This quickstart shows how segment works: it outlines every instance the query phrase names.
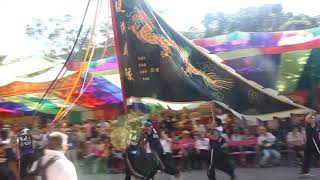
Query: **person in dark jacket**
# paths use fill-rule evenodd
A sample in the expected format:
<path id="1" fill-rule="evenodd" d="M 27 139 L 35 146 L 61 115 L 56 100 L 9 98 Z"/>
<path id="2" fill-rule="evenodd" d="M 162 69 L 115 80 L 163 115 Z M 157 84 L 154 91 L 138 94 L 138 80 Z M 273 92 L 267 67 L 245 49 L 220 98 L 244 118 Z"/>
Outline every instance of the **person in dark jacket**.
<path id="1" fill-rule="evenodd" d="M 18 169 L 17 164 L 17 158 L 13 151 L 12 147 L 10 145 L 9 130 L 4 129 L 0 129 L 0 180 L 9 180 L 13 178 L 17 180 L 21 179 L 20 178 Z"/>
<path id="2" fill-rule="evenodd" d="M 319 145 L 320 142 L 319 137 L 319 131 L 315 116 L 315 114 L 311 114 L 306 117 L 307 124 L 306 127 L 306 143 L 304 153 L 304 160 L 301 172 L 301 177 L 307 177 L 312 176 L 309 174 L 312 162 L 312 158 L 315 157 L 318 159 L 320 158 L 320 154 Z"/>
<path id="3" fill-rule="evenodd" d="M 17 138 L 19 146 L 20 156 L 21 156 L 20 161 L 20 174 L 21 178 L 22 178 L 26 177 L 28 168 L 30 168 L 30 167 L 34 161 L 35 157 L 34 156 L 35 150 L 34 152 L 33 142 L 33 138 L 30 132 L 30 129 L 26 128 L 23 128 L 18 135 Z"/>
<path id="4" fill-rule="evenodd" d="M 182 178 L 179 171 L 173 162 L 168 160 L 165 156 L 163 148 L 161 144 L 159 136 L 156 130 L 153 128 L 152 124 L 153 123 L 149 120 L 144 123 L 144 132 L 146 136 L 146 143 L 147 148 L 146 148 L 148 153 L 153 152 L 157 154 L 162 162 L 162 163 L 164 166 L 164 172 L 170 175 L 172 175 L 178 180 L 182 179 Z"/>
<path id="5" fill-rule="evenodd" d="M 208 168 L 207 175 L 209 179 L 210 180 L 216 180 L 216 176 L 215 169 L 218 169 L 224 172 L 230 176 L 231 180 L 235 180 L 236 176 L 234 170 L 235 170 L 233 161 L 232 161 L 230 157 L 226 152 L 227 144 L 225 140 L 221 135 L 220 131 L 216 129 L 213 129 L 211 133 L 208 136 L 210 140 L 210 164 Z"/>

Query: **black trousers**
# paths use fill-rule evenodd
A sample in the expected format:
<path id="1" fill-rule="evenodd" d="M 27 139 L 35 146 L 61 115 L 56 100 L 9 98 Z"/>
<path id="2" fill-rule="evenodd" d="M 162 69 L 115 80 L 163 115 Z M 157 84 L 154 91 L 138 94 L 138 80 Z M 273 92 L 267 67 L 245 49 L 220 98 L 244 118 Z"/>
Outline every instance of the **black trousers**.
<path id="1" fill-rule="evenodd" d="M 314 157 L 318 159 L 320 158 L 320 155 L 317 148 L 314 145 L 310 146 L 307 145 L 305 148 L 304 153 L 304 157 L 302 171 L 301 173 L 306 174 L 304 173 L 309 173 L 310 171 L 310 170 L 312 163 L 313 157 Z"/>
<path id="2" fill-rule="evenodd" d="M 22 178 L 26 177 L 26 176 L 28 173 L 28 167 L 29 169 L 32 164 L 33 164 L 35 156 L 34 158 L 34 154 L 25 154 L 27 155 L 23 155 L 20 160 L 20 177 Z"/>
<path id="3" fill-rule="evenodd" d="M 204 161 L 206 165 L 209 166 L 210 164 L 210 158 L 207 157 L 210 157 L 210 153 L 209 150 L 205 150 L 201 149 L 200 152 L 200 159 L 203 163 Z"/>
<path id="4" fill-rule="evenodd" d="M 235 176 L 234 169 L 234 164 L 229 155 L 223 152 L 214 152 L 214 150 L 211 150 L 210 155 L 210 166 L 209 164 L 207 175 L 209 180 L 216 180 L 216 176 L 215 169 L 221 170 L 222 171 L 229 175 L 230 177 L 234 177 Z"/>
<path id="5" fill-rule="evenodd" d="M 172 158 L 172 154 L 168 153 L 160 156 L 158 156 L 162 163 L 164 167 L 163 172 L 165 172 L 167 174 L 175 176 L 179 175 L 180 173 L 176 166 L 174 162 L 174 159 Z M 125 180 L 131 180 L 131 173 L 127 164 L 126 162 L 126 169 L 125 176 Z"/>
<path id="6" fill-rule="evenodd" d="M 174 162 L 174 158 L 173 160 L 172 155 L 171 153 L 166 153 L 168 154 L 164 154 L 160 156 L 159 157 L 162 162 L 163 166 L 164 164 L 164 169 L 163 171 L 168 174 L 171 175 L 175 176 L 180 174 L 180 173 L 176 166 Z"/>

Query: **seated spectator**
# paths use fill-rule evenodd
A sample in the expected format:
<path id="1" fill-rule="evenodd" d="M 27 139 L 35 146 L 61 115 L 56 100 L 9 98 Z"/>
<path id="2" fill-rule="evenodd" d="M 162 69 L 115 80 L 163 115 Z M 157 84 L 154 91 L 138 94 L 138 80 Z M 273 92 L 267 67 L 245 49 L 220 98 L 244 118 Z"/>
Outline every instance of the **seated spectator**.
<path id="1" fill-rule="evenodd" d="M 193 163 L 194 156 L 195 152 L 194 143 L 194 139 L 190 136 L 190 132 L 185 130 L 184 132 L 183 130 L 183 136 L 180 140 L 180 143 L 182 147 L 182 153 L 184 160 L 184 169 L 189 169 L 190 167 L 192 168 L 194 164 Z"/>
<path id="2" fill-rule="evenodd" d="M 194 124 L 193 130 L 199 133 L 205 134 L 206 132 L 206 128 L 203 124 L 202 125 L 200 120 L 197 120 L 195 126 Z"/>
<path id="3" fill-rule="evenodd" d="M 163 148 L 164 152 L 164 154 L 172 154 L 172 139 L 168 137 L 168 136 L 165 131 L 162 131 L 160 134 L 160 142 Z"/>
<path id="4" fill-rule="evenodd" d="M 242 138 L 243 136 L 243 140 L 247 140 L 256 139 L 256 137 L 251 133 L 250 132 L 248 129 L 244 129 L 243 134 Z"/>
<path id="5" fill-rule="evenodd" d="M 172 151 L 173 155 L 182 155 L 182 149 L 183 149 L 181 144 L 180 143 L 180 137 L 178 136 L 173 136 L 172 141 Z"/>
<path id="6" fill-rule="evenodd" d="M 109 168 L 113 169 L 112 170 L 112 172 L 116 173 L 120 173 L 123 169 L 124 168 L 122 163 L 124 158 L 123 156 L 123 152 L 121 150 L 117 149 L 114 147 L 112 148 L 111 149 L 111 154 L 109 158 Z"/>
<path id="7" fill-rule="evenodd" d="M 87 141 L 85 148 L 85 154 L 84 158 L 85 162 L 84 163 L 86 166 L 87 173 L 92 173 L 96 172 L 97 168 L 96 170 L 97 167 L 99 155 L 100 155 L 98 147 L 98 142 L 95 140 L 91 140 L 93 141 Z"/>
<path id="8" fill-rule="evenodd" d="M 294 126 L 291 132 L 288 133 L 287 138 L 288 147 L 293 150 L 294 150 L 298 161 L 300 163 L 302 162 L 304 149 L 305 141 L 304 135 L 300 130 L 298 126 Z"/>
<path id="9" fill-rule="evenodd" d="M 110 160 L 111 152 L 111 145 L 109 140 L 108 139 L 105 141 L 100 140 L 99 142 L 98 149 L 100 157 L 99 158 L 99 172 L 108 173 L 110 172 L 111 168 L 112 168 L 110 164 L 111 164 Z"/>
<path id="10" fill-rule="evenodd" d="M 267 131 L 265 127 L 261 126 L 258 129 L 258 135 L 259 133 L 258 140 L 258 144 L 260 147 L 262 151 L 262 157 L 260 161 L 260 166 L 264 167 L 265 166 L 266 166 L 268 161 L 273 160 L 273 164 L 276 165 L 278 165 L 281 159 L 281 155 L 277 150 L 275 146 L 276 138 L 275 136 L 268 132 Z"/>
<path id="11" fill-rule="evenodd" d="M 244 139 L 242 133 L 241 135 L 241 131 L 239 129 L 235 129 L 233 133 L 232 132 L 230 140 L 233 141 L 242 141 Z"/>

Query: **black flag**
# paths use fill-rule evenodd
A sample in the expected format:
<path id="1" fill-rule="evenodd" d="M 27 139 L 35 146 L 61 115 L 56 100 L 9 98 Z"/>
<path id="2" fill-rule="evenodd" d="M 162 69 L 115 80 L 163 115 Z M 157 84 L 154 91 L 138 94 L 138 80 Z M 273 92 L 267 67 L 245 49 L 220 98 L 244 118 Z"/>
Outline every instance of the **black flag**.
<path id="1" fill-rule="evenodd" d="M 308 109 L 293 103 L 289 100 L 259 86 L 237 74 L 234 70 L 220 63 L 220 58 L 212 56 L 175 31 L 149 7 L 145 0 L 111 0 L 113 15 L 112 13 L 114 27 L 118 58 L 120 62 L 120 71 L 126 98 L 143 98 L 147 97 L 164 101 L 177 102 L 215 101 L 228 108 L 238 115 L 250 118 L 270 119 L 274 116 L 286 116 L 290 113 L 296 112 L 302 112 Z"/>

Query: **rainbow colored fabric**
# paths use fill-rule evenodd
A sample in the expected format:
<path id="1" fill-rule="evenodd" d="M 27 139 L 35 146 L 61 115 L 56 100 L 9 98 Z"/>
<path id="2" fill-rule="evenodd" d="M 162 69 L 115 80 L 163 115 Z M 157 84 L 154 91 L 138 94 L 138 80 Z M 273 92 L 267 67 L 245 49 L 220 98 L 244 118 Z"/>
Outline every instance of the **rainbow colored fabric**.
<path id="1" fill-rule="evenodd" d="M 31 57 L 15 63 L 0 65 L 0 76 L 5 78 L 0 78 L 0 113 L 6 113 L 29 112 L 34 110 L 43 95 L 62 67 L 62 64 L 55 63 L 55 61 L 42 57 Z M 107 105 L 119 104 L 123 101 L 116 59 L 112 57 L 106 59 L 91 61 L 89 72 L 93 77 L 91 83 L 81 97 L 76 103 L 76 111 L 82 111 L 92 108 L 103 107 Z M 64 76 L 59 78 L 59 82 L 60 82 L 51 94 L 45 98 L 39 109 L 40 112 L 48 114 L 53 114 L 57 113 L 64 101 L 77 75 L 80 64 L 76 61 L 70 61 L 65 68 L 67 71 Z M 71 102 L 78 97 L 82 83 L 80 83 L 78 89 L 73 96 Z"/>
<path id="2" fill-rule="evenodd" d="M 217 55 L 224 60 L 223 63 L 233 68 L 240 74 L 248 79 L 256 82 L 265 87 L 275 89 L 284 94 L 290 94 L 301 88 L 302 78 L 302 74 L 305 74 L 305 68 L 312 59 L 320 58 L 316 53 L 318 48 L 320 48 L 320 27 L 311 29 L 296 31 L 272 32 L 234 32 L 229 34 L 213 37 L 193 40 L 195 44 L 204 48 L 213 54 Z M 304 86 L 304 90 L 310 91 L 311 85 L 308 87 Z M 314 65 L 309 65 L 314 69 L 319 68 Z"/>
<path id="3" fill-rule="evenodd" d="M 318 56 L 312 55 L 313 49 L 320 48 L 320 28 L 306 30 L 268 33 L 250 32 L 237 32 L 210 38 L 198 39 L 194 40 L 195 44 L 204 48 L 222 58 L 226 64 L 248 79 L 256 82 L 266 87 L 275 89 L 283 93 L 290 93 L 296 90 L 308 61 L 310 57 L 317 58 Z M 62 67 L 62 64 L 55 63 L 50 59 L 43 57 L 27 58 L 15 63 L 0 65 L 0 77 L 6 77 L 0 79 L 0 113 L 6 113 L 29 112 L 34 110 L 46 89 Z M 91 84 L 76 104 L 77 110 L 85 110 L 112 104 L 118 104 L 122 102 L 121 85 L 118 70 L 118 66 L 116 57 L 110 57 L 105 59 L 91 61 L 89 71 L 94 77 Z M 74 60 L 68 63 L 66 67 L 69 70 L 61 80 L 62 84 L 48 97 L 43 101 L 39 111 L 48 114 L 55 114 L 62 105 L 79 69 L 81 62 Z M 79 90 L 74 95 L 73 100 L 78 96 Z"/>
<path id="4" fill-rule="evenodd" d="M 316 48 L 320 47 L 320 28 L 314 28 L 312 29 L 296 31 L 272 32 L 235 32 L 228 34 L 214 37 L 210 38 L 196 39 L 194 41 L 195 44 L 202 47 L 215 54 L 219 56 L 225 60 L 258 55 L 267 54 L 277 54 L 292 51 L 308 49 Z"/>

